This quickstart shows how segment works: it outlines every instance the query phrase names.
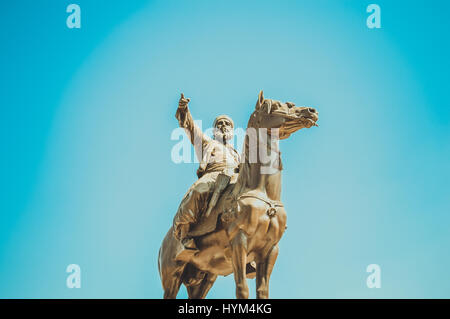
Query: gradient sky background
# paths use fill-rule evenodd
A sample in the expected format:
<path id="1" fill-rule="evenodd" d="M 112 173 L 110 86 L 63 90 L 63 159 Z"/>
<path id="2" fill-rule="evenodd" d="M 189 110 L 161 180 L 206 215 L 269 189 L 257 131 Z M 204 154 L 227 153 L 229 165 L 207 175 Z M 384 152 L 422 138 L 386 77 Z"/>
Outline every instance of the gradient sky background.
<path id="1" fill-rule="evenodd" d="M 282 198 L 288 211 L 288 228 L 280 243 L 280 254 L 271 280 L 271 298 L 450 298 L 450 205 L 449 194 L 450 116 L 449 105 L 450 3 L 443 1 L 306 1 L 160 1 L 137 0 L 117 1 L 79 1 L 27 0 L 0 4 L 1 81 L 0 108 L 0 298 L 162 298 L 162 290 L 157 269 L 157 252 L 185 191 L 195 181 L 197 164 L 174 164 L 169 156 L 176 142 L 169 139 L 178 122 L 174 118 L 180 91 L 190 98 L 193 117 L 204 120 L 206 127 L 221 112 L 232 116 L 237 126 L 245 128 L 260 89 L 266 97 L 315 107 L 320 111 L 319 127 L 301 131 L 281 143 L 284 167 Z M 219 278 L 209 294 L 209 298 L 234 298 L 234 279 L 230 276 Z M 78 30 L 66 28 L 66 6 L 72 2 L 82 6 L 82 28 Z M 66 266 L 73 263 L 81 265 L 82 289 L 66 288 Z M 372 2 L 381 6 L 382 29 L 368 29 L 366 7 Z M 381 289 L 368 289 L 366 266 L 375 263 L 381 265 Z M 255 296 L 254 280 L 250 281 L 251 298 Z M 187 297 L 183 287 L 178 297 Z"/>

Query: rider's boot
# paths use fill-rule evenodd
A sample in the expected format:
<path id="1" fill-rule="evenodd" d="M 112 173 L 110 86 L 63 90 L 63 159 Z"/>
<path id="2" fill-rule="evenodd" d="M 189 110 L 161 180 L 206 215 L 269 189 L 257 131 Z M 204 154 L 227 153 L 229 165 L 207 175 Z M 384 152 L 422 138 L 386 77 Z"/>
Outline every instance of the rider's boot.
<path id="1" fill-rule="evenodd" d="M 178 253 L 176 257 L 177 260 L 185 261 L 189 261 L 192 257 L 196 253 L 199 251 L 196 246 L 194 239 L 191 237 L 187 237 L 187 235 L 189 228 L 189 224 L 185 224 L 187 225 L 182 225 L 180 231 L 180 240 L 183 246 L 183 250 L 182 248 Z"/>
<path id="2" fill-rule="evenodd" d="M 191 250 L 195 250 L 198 251 L 198 250 L 196 246 L 195 242 L 193 238 L 185 238 L 181 241 L 185 249 Z"/>

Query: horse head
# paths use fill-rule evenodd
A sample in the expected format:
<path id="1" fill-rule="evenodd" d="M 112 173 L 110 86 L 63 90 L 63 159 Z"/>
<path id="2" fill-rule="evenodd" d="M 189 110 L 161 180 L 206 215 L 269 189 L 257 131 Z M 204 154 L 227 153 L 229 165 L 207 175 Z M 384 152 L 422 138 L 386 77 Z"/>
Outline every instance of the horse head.
<path id="1" fill-rule="evenodd" d="M 263 91 L 260 91 L 256 105 L 255 110 L 252 115 L 249 122 L 249 127 L 262 128 L 267 128 L 269 133 L 274 129 L 278 129 L 278 136 L 279 140 L 288 138 L 293 133 L 303 128 L 309 128 L 313 126 L 319 126 L 315 123 L 318 121 L 318 114 L 317 110 L 311 107 L 297 106 L 291 102 L 282 102 L 270 99 L 265 99 L 263 95 Z"/>

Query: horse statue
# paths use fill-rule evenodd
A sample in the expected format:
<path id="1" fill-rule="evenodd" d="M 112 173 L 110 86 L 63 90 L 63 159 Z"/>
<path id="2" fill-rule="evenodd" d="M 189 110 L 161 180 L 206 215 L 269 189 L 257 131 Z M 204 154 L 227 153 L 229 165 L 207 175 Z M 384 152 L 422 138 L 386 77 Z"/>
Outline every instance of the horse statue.
<path id="1" fill-rule="evenodd" d="M 294 103 L 265 99 L 261 90 L 254 111 L 250 116 L 244 141 L 241 164 L 237 173 L 223 192 L 211 214 L 192 231 L 198 251 L 188 258 L 180 260 L 177 256 L 183 248 L 181 242 L 174 237 L 172 227 L 167 233 L 159 250 L 158 267 L 164 291 L 164 299 L 176 298 L 181 285 L 186 285 L 189 299 L 198 299 L 205 298 L 218 276 L 226 276 L 233 273 L 236 285 L 236 298 L 246 299 L 250 296 L 246 278 L 256 278 L 256 297 L 264 299 L 269 297 L 269 282 L 272 270 L 278 255 L 278 244 L 286 228 L 287 215 L 281 200 L 281 173 L 282 167 L 278 141 L 287 138 L 293 133 L 303 128 L 317 127 L 318 112 L 312 107 L 297 107 Z M 198 232 L 198 229 L 208 229 L 207 233 Z"/>

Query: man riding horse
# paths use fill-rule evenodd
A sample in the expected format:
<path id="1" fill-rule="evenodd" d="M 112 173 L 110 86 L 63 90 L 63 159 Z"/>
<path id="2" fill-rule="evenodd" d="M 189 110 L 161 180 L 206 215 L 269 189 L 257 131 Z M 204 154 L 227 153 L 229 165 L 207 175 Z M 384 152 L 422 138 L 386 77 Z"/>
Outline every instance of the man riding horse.
<path id="1" fill-rule="evenodd" d="M 314 108 L 264 98 L 262 90 L 258 96 L 254 111 L 250 115 L 243 144 L 242 161 L 229 143 L 233 133 L 233 123 L 229 117 L 218 117 L 214 124 L 215 130 L 214 139 L 208 138 L 194 124 L 187 107 L 189 101 L 182 94 L 176 116 L 181 126 L 186 129 L 200 159 L 199 178 L 183 198 L 173 224 L 165 236 L 158 254 L 158 267 L 165 298 L 176 298 L 182 283 L 186 288 L 189 298 L 205 298 L 218 276 L 234 275 L 237 298 L 249 298 L 249 291 L 246 278 L 256 277 L 256 298 L 269 298 L 269 282 L 278 254 L 279 248 L 278 244 L 286 229 L 287 217 L 286 209 L 281 201 L 281 157 L 278 143 L 272 143 L 272 139 L 283 140 L 303 128 L 317 127 L 318 113 Z M 239 173 L 233 175 L 233 179 L 228 178 L 239 163 Z M 225 189 L 220 200 L 216 200 L 223 189 Z M 185 249 L 180 239 L 191 249 Z"/>
<path id="2" fill-rule="evenodd" d="M 199 127 L 195 124 L 188 108 L 188 104 L 191 99 L 186 99 L 182 92 L 176 114 L 180 127 L 184 128 L 194 147 L 196 155 L 200 162 L 197 172 L 198 179 L 190 188 L 182 200 L 175 217 L 173 223 L 174 236 L 181 241 L 185 249 L 192 250 L 197 250 L 193 239 L 188 234 L 191 227 L 199 222 L 201 218 L 208 217 L 218 200 L 220 194 L 228 184 L 232 175 L 237 172 L 240 161 L 240 157 L 237 151 L 228 143 L 233 139 L 234 124 L 231 118 L 225 115 L 221 115 L 216 118 L 213 123 L 214 131 L 214 138 L 212 139 L 203 133 Z"/>

